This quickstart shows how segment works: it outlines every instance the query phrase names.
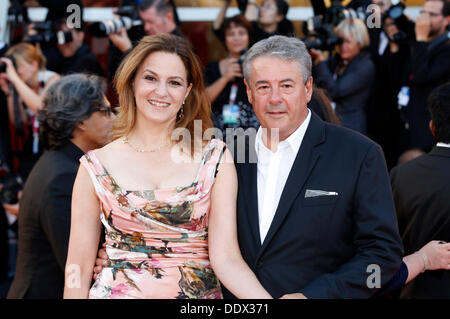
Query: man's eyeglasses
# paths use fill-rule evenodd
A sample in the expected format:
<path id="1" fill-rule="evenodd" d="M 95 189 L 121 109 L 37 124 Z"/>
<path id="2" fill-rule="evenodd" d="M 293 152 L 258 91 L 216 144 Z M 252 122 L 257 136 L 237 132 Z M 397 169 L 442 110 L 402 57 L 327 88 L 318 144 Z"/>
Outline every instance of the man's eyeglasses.
<path id="1" fill-rule="evenodd" d="M 429 11 L 421 10 L 420 13 L 421 14 L 425 13 L 430 15 L 432 17 L 442 16 L 442 13 L 431 12 Z"/>
<path id="2" fill-rule="evenodd" d="M 103 106 L 101 107 L 97 107 L 93 109 L 93 112 L 102 111 L 105 116 L 110 117 L 112 113 L 113 114 L 116 115 L 117 113 L 117 111 L 114 107 L 114 109 L 109 106 Z"/>

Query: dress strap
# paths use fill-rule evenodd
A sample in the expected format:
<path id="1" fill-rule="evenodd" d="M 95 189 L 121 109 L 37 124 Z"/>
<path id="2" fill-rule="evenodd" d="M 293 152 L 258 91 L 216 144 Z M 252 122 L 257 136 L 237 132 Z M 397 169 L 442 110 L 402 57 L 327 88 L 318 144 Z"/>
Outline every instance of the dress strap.
<path id="1" fill-rule="evenodd" d="M 211 188 L 214 183 L 218 170 L 219 165 L 223 155 L 226 149 L 226 144 L 219 139 L 212 139 L 208 144 L 205 150 L 203 155 L 202 160 L 195 182 L 202 181 L 202 186 L 203 190 Z"/>

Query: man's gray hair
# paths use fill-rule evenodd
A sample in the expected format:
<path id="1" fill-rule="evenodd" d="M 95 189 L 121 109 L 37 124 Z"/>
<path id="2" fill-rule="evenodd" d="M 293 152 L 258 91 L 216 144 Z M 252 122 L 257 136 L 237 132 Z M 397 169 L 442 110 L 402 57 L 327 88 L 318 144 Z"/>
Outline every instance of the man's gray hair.
<path id="1" fill-rule="evenodd" d="M 276 35 L 260 41 L 253 45 L 247 52 L 243 65 L 243 69 L 244 77 L 248 83 L 250 83 L 251 65 L 254 59 L 261 56 L 268 56 L 290 61 L 297 61 L 300 66 L 300 70 L 304 83 L 311 77 L 311 72 L 312 64 L 311 57 L 304 43 L 297 38 Z"/>

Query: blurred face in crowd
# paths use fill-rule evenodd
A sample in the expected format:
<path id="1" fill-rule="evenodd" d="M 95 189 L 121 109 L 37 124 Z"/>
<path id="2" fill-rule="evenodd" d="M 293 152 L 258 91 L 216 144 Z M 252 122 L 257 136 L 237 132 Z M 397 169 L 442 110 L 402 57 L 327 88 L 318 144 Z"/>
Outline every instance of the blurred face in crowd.
<path id="1" fill-rule="evenodd" d="M 148 35 L 153 35 L 163 33 L 167 33 L 173 30 L 168 30 L 170 24 L 168 23 L 171 18 L 171 13 L 163 14 L 165 13 L 158 13 L 154 6 L 143 11 L 139 11 L 139 15 L 143 23 L 144 32 Z"/>
<path id="2" fill-rule="evenodd" d="M 83 134 L 83 138 L 88 145 L 91 145 L 92 149 L 102 147 L 111 141 L 112 137 L 112 123 L 115 116 L 112 112 L 107 110 L 107 108 L 111 108 L 110 104 L 105 95 L 103 105 L 96 106 L 94 107 L 101 110 L 93 112 L 90 117 L 82 122 L 82 125 L 84 129 Z"/>
<path id="3" fill-rule="evenodd" d="M 259 13 L 259 22 L 263 25 L 269 25 L 280 22 L 282 20 L 283 16 L 278 14 L 278 11 L 276 3 L 274 0 L 266 0 L 262 2 Z"/>
<path id="4" fill-rule="evenodd" d="M 23 58 L 19 56 L 15 59 L 16 61 L 16 70 L 19 76 L 27 85 L 31 86 L 35 84 L 34 81 L 36 79 L 39 69 L 38 62 L 36 61 L 32 61 L 31 63 L 27 61 Z"/>
<path id="5" fill-rule="evenodd" d="M 440 1 L 434 0 L 432 1 L 430 0 L 425 2 L 421 13 L 427 13 L 430 18 L 430 30 L 429 37 L 432 38 L 440 35 L 444 33 L 448 24 L 449 24 L 450 17 L 444 17 L 442 13 L 443 6 L 445 1 Z"/>
<path id="6" fill-rule="evenodd" d="M 395 21 L 391 18 L 386 18 L 383 25 L 384 31 L 388 36 L 390 40 L 393 40 L 394 35 L 398 33 L 399 31 L 398 27 L 396 26 Z"/>
<path id="7" fill-rule="evenodd" d="M 372 3 L 378 6 L 380 10 L 380 13 L 383 14 L 389 9 L 391 5 L 391 1 L 389 0 L 372 0 Z"/>
<path id="8" fill-rule="evenodd" d="M 225 43 L 227 50 L 231 56 L 237 55 L 235 56 L 240 56 L 241 51 L 248 49 L 249 41 L 249 36 L 246 28 L 242 26 L 232 23 L 229 28 L 225 32 Z"/>
<path id="9" fill-rule="evenodd" d="M 64 57 L 70 57 L 74 56 L 77 50 L 82 46 L 84 39 L 84 32 L 80 32 L 70 28 L 66 25 L 64 24 L 60 27 L 60 31 L 70 31 L 72 36 L 72 41 L 64 44 L 63 45 L 57 44 L 57 46 L 59 50 Z"/>
<path id="10" fill-rule="evenodd" d="M 134 92 L 137 111 L 136 116 L 138 123 L 140 118 L 144 118 L 148 121 L 152 121 L 159 124 L 170 122 L 175 124 L 177 115 L 184 101 L 188 95 L 192 85 L 188 83 L 188 77 L 186 69 L 181 59 L 178 55 L 171 53 L 158 51 L 149 55 L 140 66 L 134 79 Z"/>
<path id="11" fill-rule="evenodd" d="M 307 103 L 310 101 L 312 93 L 312 78 L 310 77 L 306 83 L 303 82 L 302 74 L 300 70 L 300 64 L 296 61 L 291 61 L 269 56 L 259 56 L 253 60 L 248 84 L 246 80 L 248 98 L 262 127 L 267 129 L 278 128 L 280 140 L 284 140 L 296 130 L 303 122 L 307 115 Z"/>
<path id="12" fill-rule="evenodd" d="M 343 42 L 342 43 L 337 45 L 337 48 L 340 55 L 342 59 L 348 62 L 350 61 L 360 53 L 360 47 L 359 43 L 355 40 L 353 36 L 349 35 L 345 35 L 341 33 L 337 35 L 342 38 Z"/>

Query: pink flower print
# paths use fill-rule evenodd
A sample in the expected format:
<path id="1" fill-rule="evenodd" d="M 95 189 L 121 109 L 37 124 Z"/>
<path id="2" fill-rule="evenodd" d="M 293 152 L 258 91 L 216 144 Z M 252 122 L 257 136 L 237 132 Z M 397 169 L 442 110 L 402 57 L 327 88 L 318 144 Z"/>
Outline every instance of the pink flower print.
<path id="1" fill-rule="evenodd" d="M 111 289 L 110 294 L 110 298 L 114 299 L 115 298 L 120 298 L 130 290 L 130 287 L 129 287 L 123 283 L 120 284 L 112 288 Z"/>

